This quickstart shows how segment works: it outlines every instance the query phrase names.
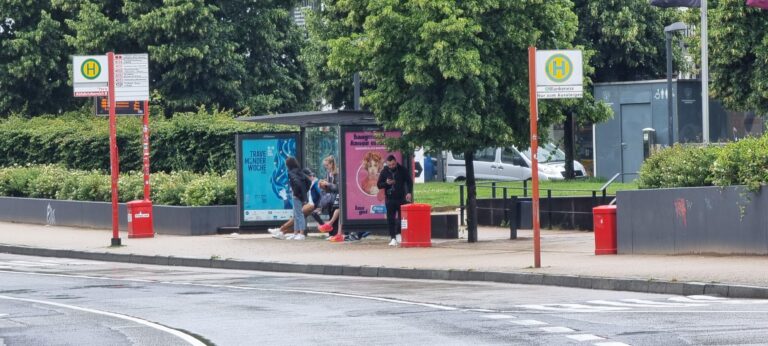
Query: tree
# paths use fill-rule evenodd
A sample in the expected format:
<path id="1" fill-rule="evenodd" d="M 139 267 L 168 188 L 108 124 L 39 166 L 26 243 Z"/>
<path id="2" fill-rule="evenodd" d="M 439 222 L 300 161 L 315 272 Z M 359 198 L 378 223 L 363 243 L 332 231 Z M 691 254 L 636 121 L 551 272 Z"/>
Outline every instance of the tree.
<path id="1" fill-rule="evenodd" d="M 574 0 L 575 11 L 579 19 L 579 26 L 576 42 L 596 52 L 591 61 L 596 70 L 595 77 L 596 82 L 626 81 L 663 78 L 666 74 L 664 27 L 680 19 L 681 12 L 674 9 L 662 9 L 650 6 L 647 0 L 616 0 L 602 1 Z"/>
<path id="2" fill-rule="evenodd" d="M 339 37 L 349 36 L 354 33 L 362 33 L 362 24 L 360 20 L 355 21 L 345 20 L 350 14 L 350 7 L 337 5 L 340 1 L 336 0 L 324 1 L 320 11 L 307 11 L 306 22 L 308 41 L 302 52 L 302 59 L 307 67 L 312 87 L 311 95 L 317 105 L 322 106 L 329 105 L 333 108 L 351 107 L 353 103 L 353 82 L 352 75 L 344 75 L 337 70 L 328 68 L 328 58 L 331 52 L 330 41 Z M 364 11 L 364 7 L 356 9 L 359 13 Z"/>
<path id="3" fill-rule="evenodd" d="M 384 0 L 380 1 L 342 0 L 335 3 L 341 13 L 349 13 L 343 19 L 344 23 L 360 30 L 327 40 L 331 52 L 328 65 L 343 76 L 359 71 L 371 87 L 365 91 L 363 99 L 386 129 L 401 129 L 404 135 L 392 146 L 408 150 L 417 146 L 466 153 L 469 218 L 469 241 L 476 241 L 476 191 L 473 171 L 473 153 L 480 148 L 527 143 L 529 138 L 528 81 L 527 47 L 534 44 L 543 49 L 571 47 L 577 30 L 577 20 L 569 0 L 521 1 Z M 607 116 L 609 110 L 603 105 L 597 105 L 587 100 L 553 101 L 540 104 L 540 125 L 544 128 L 563 119 L 562 110 L 569 108 L 595 110 L 585 116 Z"/>
<path id="4" fill-rule="evenodd" d="M 70 108 L 74 101 L 71 88 L 67 83 L 69 76 L 66 68 L 71 51 L 63 41 L 65 30 L 62 25 L 62 13 L 53 8 L 49 2 L 40 1 L 4 0 L 0 2 L 0 116 L 5 116 L 13 112 L 33 114 L 46 113 L 57 113 Z"/>
<path id="5" fill-rule="evenodd" d="M 219 0 L 213 2 L 221 9 L 222 21 L 232 26 L 228 40 L 238 43 L 235 53 L 244 57 L 245 77 L 241 86 L 244 96 L 242 105 L 255 115 L 271 113 L 307 110 L 312 108 L 309 79 L 306 65 L 299 59 L 302 47 L 306 44 L 306 38 L 300 28 L 294 24 L 291 13 L 298 0 Z"/>
<path id="6" fill-rule="evenodd" d="M 709 21 L 709 56 L 710 88 L 711 96 L 720 99 L 727 108 L 740 111 L 754 111 L 762 115 L 768 114 L 768 66 L 764 63 L 768 58 L 768 12 L 745 6 L 742 0 L 720 0 L 712 4 L 708 11 Z M 700 47 L 700 34 L 690 36 L 693 47 Z M 694 23 L 698 21 L 698 11 L 690 11 L 688 21 Z M 700 50 L 693 50 L 696 60 L 700 62 Z"/>

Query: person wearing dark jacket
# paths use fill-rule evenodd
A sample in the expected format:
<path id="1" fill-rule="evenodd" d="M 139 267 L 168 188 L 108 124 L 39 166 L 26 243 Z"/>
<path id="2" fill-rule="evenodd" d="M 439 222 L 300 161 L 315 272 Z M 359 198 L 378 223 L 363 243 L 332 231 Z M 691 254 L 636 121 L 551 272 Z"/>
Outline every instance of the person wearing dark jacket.
<path id="1" fill-rule="evenodd" d="M 386 166 L 380 171 L 377 187 L 385 191 L 385 202 L 388 227 L 391 240 L 389 246 L 398 246 L 397 236 L 400 232 L 401 213 L 400 210 L 402 205 L 412 201 L 412 192 L 413 184 L 410 172 L 397 162 L 396 158 L 392 155 L 389 155 L 386 160 Z"/>
<path id="2" fill-rule="evenodd" d="M 294 240 L 305 240 L 306 220 L 303 211 L 303 207 L 308 201 L 309 186 L 311 186 L 311 182 L 304 172 L 301 169 L 297 160 L 293 157 L 288 157 L 286 160 L 286 167 L 289 171 L 289 180 L 293 198 L 293 212 L 294 222 L 293 226 L 294 234 L 292 238 Z"/>

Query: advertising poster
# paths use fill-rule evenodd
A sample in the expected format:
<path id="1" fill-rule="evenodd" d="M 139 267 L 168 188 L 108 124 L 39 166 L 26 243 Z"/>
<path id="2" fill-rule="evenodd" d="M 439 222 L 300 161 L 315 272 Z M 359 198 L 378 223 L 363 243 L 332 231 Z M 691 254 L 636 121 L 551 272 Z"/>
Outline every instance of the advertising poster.
<path id="1" fill-rule="evenodd" d="M 403 164 L 401 154 L 397 152 L 388 152 L 383 143 L 378 139 L 382 132 L 375 131 L 358 131 L 356 132 L 346 132 L 344 138 L 346 164 L 345 173 L 346 181 L 345 185 L 346 197 L 346 215 L 349 220 L 386 220 L 386 215 L 384 190 L 379 191 L 377 184 L 379 173 L 385 165 L 386 158 L 391 154 L 395 156 L 400 164 Z M 395 138 L 400 137 L 400 132 L 387 132 L 383 134 L 388 138 Z"/>
<path id="2" fill-rule="evenodd" d="M 242 177 L 241 192 L 243 207 L 242 221 L 277 221 L 288 220 L 292 215 L 292 202 L 288 174 L 285 164 L 287 156 L 296 156 L 296 140 L 292 137 L 283 138 L 250 138 L 242 140 L 240 164 Z"/>

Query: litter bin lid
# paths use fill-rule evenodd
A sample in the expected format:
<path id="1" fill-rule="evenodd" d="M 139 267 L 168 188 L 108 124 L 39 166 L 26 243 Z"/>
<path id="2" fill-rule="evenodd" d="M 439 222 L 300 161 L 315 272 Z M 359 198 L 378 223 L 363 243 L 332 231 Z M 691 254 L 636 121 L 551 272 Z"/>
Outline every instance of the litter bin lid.
<path id="1" fill-rule="evenodd" d="M 147 200 L 134 200 L 126 203 L 128 205 L 135 207 L 139 207 L 152 206 L 152 202 Z"/>
<path id="2" fill-rule="evenodd" d="M 404 208 L 408 210 L 431 210 L 431 206 L 430 204 L 416 203 L 409 203 L 411 204 L 406 204 L 401 206 L 401 209 Z"/>
<path id="3" fill-rule="evenodd" d="M 617 206 L 615 205 L 601 205 L 603 206 L 598 206 L 593 208 L 593 213 L 596 214 L 611 214 L 616 213 Z"/>

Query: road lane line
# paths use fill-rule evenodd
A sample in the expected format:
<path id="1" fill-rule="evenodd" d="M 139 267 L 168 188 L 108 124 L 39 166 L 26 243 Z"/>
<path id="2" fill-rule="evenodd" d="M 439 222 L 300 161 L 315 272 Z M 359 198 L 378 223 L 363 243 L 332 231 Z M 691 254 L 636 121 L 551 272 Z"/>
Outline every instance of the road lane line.
<path id="1" fill-rule="evenodd" d="M 207 346 L 203 342 L 189 335 L 173 329 L 145 320 L 125 315 L 104 311 L 79 307 L 71 305 L 32 299 L 18 298 L 0 295 L 0 299 L 28 302 L 53 306 L 90 313 L 102 315 L 125 320 L 150 327 L 173 335 L 185 341 L 191 345 L 198 346 Z"/>
<path id="2" fill-rule="evenodd" d="M 670 303 L 661 303 L 657 304 L 643 303 L 637 303 L 621 302 L 601 300 L 593 300 L 587 302 L 591 304 L 604 305 L 626 307 L 636 307 L 641 308 L 646 307 L 658 307 L 662 308 L 671 306 Z M 682 304 L 673 306 L 677 307 L 688 307 L 707 306 L 710 304 Z"/>
<path id="3" fill-rule="evenodd" d="M 631 346 L 629 345 L 624 343 L 618 342 L 599 342 L 601 343 L 596 343 L 593 345 L 598 346 Z"/>

